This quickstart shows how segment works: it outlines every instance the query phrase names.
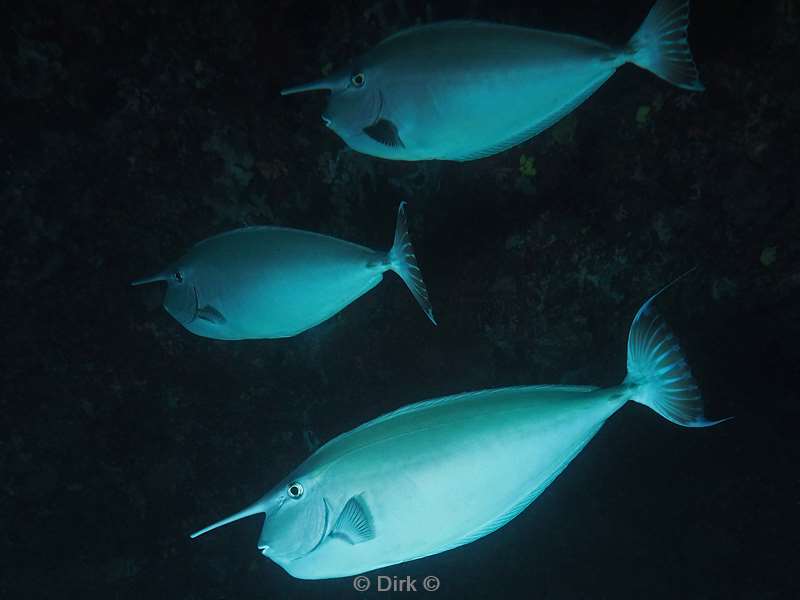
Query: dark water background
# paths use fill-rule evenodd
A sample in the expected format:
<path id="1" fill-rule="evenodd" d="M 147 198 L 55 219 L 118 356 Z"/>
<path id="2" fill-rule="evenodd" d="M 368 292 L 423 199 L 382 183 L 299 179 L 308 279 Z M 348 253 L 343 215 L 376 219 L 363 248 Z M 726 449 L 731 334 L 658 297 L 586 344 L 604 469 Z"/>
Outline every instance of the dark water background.
<path id="1" fill-rule="evenodd" d="M 295 581 L 256 551 L 258 519 L 240 522 L 191 543 L 186 534 L 252 501 L 308 455 L 313 439 L 325 440 L 383 412 L 420 399 L 472 389 L 524 383 L 616 384 L 625 374 L 625 338 L 631 317 L 646 295 L 694 265 L 698 271 L 658 301 L 686 350 L 712 416 L 737 415 L 734 421 L 710 430 L 681 430 L 637 404 L 623 408 L 543 495 L 508 526 L 477 542 L 437 556 L 379 571 L 388 576 L 440 577 L 439 598 L 796 598 L 800 592 L 800 470 L 798 464 L 800 292 L 800 92 L 797 75 L 800 1 L 695 1 L 691 40 L 707 92 L 687 94 L 634 67 L 625 67 L 565 122 L 517 148 L 471 163 L 390 163 L 350 152 L 320 121 L 323 94 L 280 98 L 280 87 L 309 80 L 416 20 L 474 17 L 568 31 L 622 44 L 639 25 L 651 0 L 319 3 L 293 1 L 179 2 L 4 2 L 0 22 L 0 242 L 2 250 L 2 389 L 0 403 L 0 595 L 4 598 L 408 598 L 414 594 L 356 593 L 350 580 Z M 440 325 L 433 328 L 394 276 L 333 319 L 291 340 L 226 343 L 192 336 L 162 311 L 157 287 L 130 289 L 128 282 L 161 266 L 203 237 L 244 224 L 278 224 L 319 231 L 377 248 L 390 246 L 396 205 L 408 199 L 414 243 Z M 522 155 L 535 158 L 536 176 L 520 175 Z"/>

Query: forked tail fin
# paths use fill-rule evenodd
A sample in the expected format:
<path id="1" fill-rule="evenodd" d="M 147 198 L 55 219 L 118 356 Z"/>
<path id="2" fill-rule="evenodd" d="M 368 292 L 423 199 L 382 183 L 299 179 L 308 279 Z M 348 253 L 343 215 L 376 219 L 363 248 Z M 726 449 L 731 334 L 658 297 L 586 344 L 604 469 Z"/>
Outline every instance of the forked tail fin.
<path id="1" fill-rule="evenodd" d="M 689 0 L 658 0 L 651 10 L 639 29 L 628 43 L 629 60 L 635 64 L 654 73 L 658 76 L 681 88 L 696 91 L 702 91 L 704 87 L 700 80 L 688 42 L 687 33 L 689 22 Z"/>
<path id="2" fill-rule="evenodd" d="M 398 208 L 398 212 L 393 246 L 389 252 L 388 257 L 390 268 L 402 278 L 422 309 L 431 321 L 436 324 L 427 290 L 412 247 L 409 236 L 407 219 L 405 210 L 406 202 L 402 202 Z"/>
<path id="3" fill-rule="evenodd" d="M 682 352 L 668 325 L 654 309 L 652 305 L 655 298 L 674 283 L 677 279 L 653 295 L 636 313 L 630 329 L 628 341 L 627 366 L 628 373 L 624 385 L 631 386 L 632 399 L 651 408 L 668 420 L 685 427 L 702 427 L 714 425 L 724 420 L 710 421 L 705 418 L 702 397 Z"/>

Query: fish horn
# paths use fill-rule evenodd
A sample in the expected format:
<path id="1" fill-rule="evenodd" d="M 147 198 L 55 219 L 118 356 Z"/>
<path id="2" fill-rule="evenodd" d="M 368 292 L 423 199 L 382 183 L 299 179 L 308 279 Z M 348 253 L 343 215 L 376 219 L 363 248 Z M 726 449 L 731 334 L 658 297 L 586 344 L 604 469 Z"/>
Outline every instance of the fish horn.
<path id="1" fill-rule="evenodd" d="M 193 539 L 210 531 L 228 524 L 235 521 L 257 514 L 266 513 L 266 503 L 263 498 L 246 508 L 206 527 L 191 534 L 189 538 Z"/>
<path id="2" fill-rule="evenodd" d="M 334 82 L 329 78 L 325 78 L 313 82 L 283 89 L 280 94 L 283 96 L 312 91 L 329 90 L 334 90 Z"/>
<path id="3" fill-rule="evenodd" d="M 165 272 L 161 272 L 155 275 L 135 280 L 129 285 L 136 286 L 168 280 L 168 276 Z"/>

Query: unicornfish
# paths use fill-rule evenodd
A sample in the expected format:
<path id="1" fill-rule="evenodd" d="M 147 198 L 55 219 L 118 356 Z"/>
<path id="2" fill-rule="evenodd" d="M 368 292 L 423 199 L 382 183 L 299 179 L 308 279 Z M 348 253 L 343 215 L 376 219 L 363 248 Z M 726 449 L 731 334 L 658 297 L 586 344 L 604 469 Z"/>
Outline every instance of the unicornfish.
<path id="1" fill-rule="evenodd" d="M 326 89 L 332 93 L 321 119 L 353 150 L 381 158 L 411 161 L 431 159 L 465 161 L 496 154 L 535 136 L 578 107 L 622 66 L 631 62 L 684 89 L 696 91 L 703 90 L 688 44 L 689 0 L 658 0 L 632 38 L 624 46 L 612 46 L 589 38 L 517 26 L 475 21 L 448 21 L 413 27 L 392 35 L 350 63 L 319 80 L 281 90 L 283 95 Z"/>
<path id="2" fill-rule="evenodd" d="M 311 579 L 343 577 L 444 552 L 486 536 L 509 522 L 535 500 L 589 442 L 608 418 L 630 401 L 644 404 L 675 424 L 701 428 L 719 422 L 706 420 L 699 390 L 673 334 L 652 306 L 657 293 L 638 310 L 630 328 L 627 345 L 627 374 L 622 384 L 607 388 L 565 385 L 545 385 L 498 388 L 455 395 L 414 403 L 374 419 L 329 441 L 258 500 L 235 514 L 192 534 L 193 538 L 238 519 L 263 513 L 265 517 L 257 545 L 261 552 L 296 578 Z"/>
<path id="3" fill-rule="evenodd" d="M 198 243 L 181 258 L 153 276 L 133 281 L 132 286 L 163 281 L 167 284 L 163 305 L 166 311 L 191 332 L 204 337 L 228 340 L 289 337 L 309 329 L 334 315 L 380 283 L 386 271 L 393 271 L 400 276 L 431 321 L 435 322 L 427 291 L 410 242 L 405 207 L 403 202 L 398 211 L 393 247 L 387 252 L 381 252 L 328 236 L 296 229 L 268 226 L 247 227 L 226 232 Z"/>

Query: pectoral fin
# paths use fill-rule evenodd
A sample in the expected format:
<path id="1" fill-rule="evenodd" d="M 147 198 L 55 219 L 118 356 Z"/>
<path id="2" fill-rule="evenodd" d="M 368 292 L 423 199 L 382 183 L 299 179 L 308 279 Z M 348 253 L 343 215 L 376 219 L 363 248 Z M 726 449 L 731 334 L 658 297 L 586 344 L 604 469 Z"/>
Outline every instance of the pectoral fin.
<path id="1" fill-rule="evenodd" d="M 333 537 L 340 537 L 352 544 L 358 544 L 369 540 L 375 538 L 374 526 L 371 514 L 362 496 L 360 495 L 352 497 L 348 500 L 334 525 L 330 535 Z"/>
<path id="2" fill-rule="evenodd" d="M 399 135 L 397 127 L 393 122 L 386 119 L 381 119 L 372 125 L 363 129 L 364 133 L 376 141 L 390 147 L 406 147 Z"/>
<path id="3" fill-rule="evenodd" d="M 217 325 L 225 324 L 226 320 L 222 313 L 212 306 L 207 305 L 197 311 L 197 317 L 204 320 Z"/>

